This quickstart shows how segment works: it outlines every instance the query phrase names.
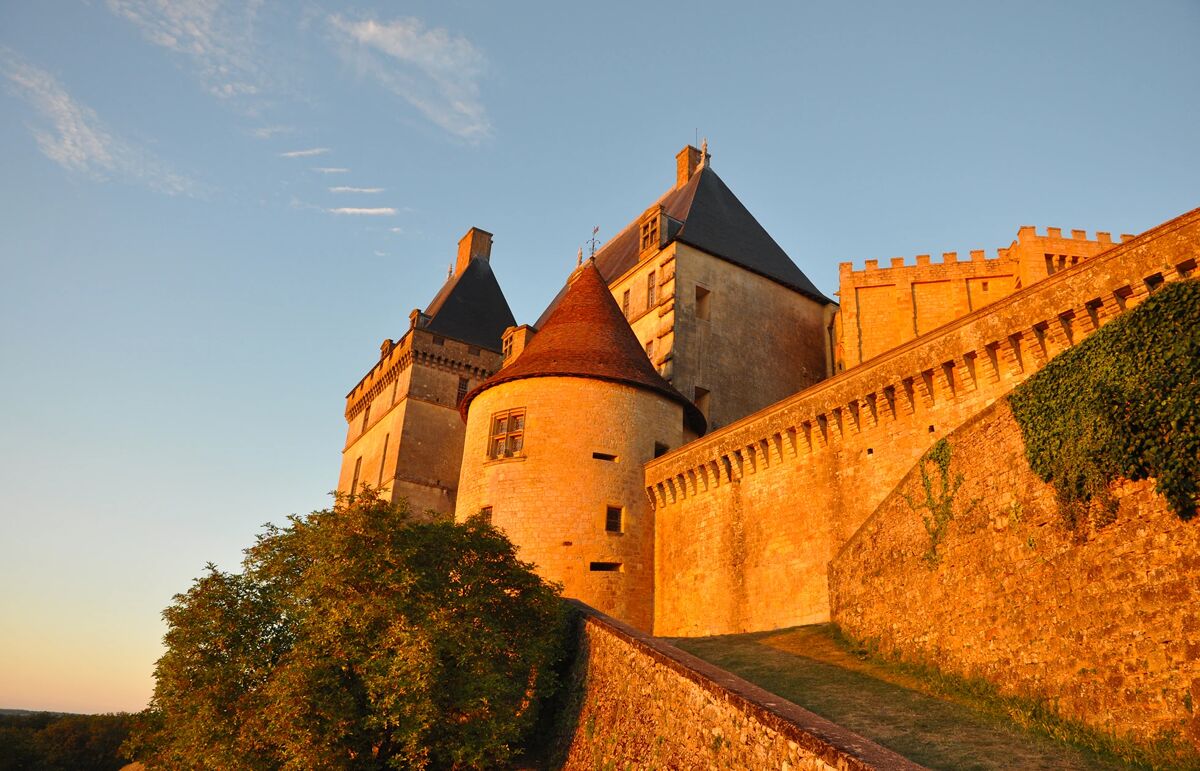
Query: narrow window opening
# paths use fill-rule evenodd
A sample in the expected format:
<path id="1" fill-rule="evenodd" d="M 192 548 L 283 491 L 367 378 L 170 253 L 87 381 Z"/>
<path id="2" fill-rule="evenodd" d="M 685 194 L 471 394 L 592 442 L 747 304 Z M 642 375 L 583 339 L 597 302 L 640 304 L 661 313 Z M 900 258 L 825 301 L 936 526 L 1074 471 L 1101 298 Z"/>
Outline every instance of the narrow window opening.
<path id="1" fill-rule="evenodd" d="M 654 340 L 646 341 L 645 350 L 648 357 L 653 363 L 654 353 Z"/>
<path id="2" fill-rule="evenodd" d="M 386 462 L 388 447 L 390 440 L 390 433 L 385 435 L 378 475 L 378 477 L 376 488 L 382 488 Z"/>
<path id="3" fill-rule="evenodd" d="M 349 492 L 352 496 L 357 493 L 359 478 L 361 469 L 362 457 L 360 456 L 356 459 Z"/>
<path id="4" fill-rule="evenodd" d="M 623 533 L 623 510 L 621 507 L 609 506 L 606 509 L 605 531 L 612 533 Z"/>
<path id="5" fill-rule="evenodd" d="M 929 425 L 928 428 L 928 432 L 930 433 L 934 433 L 935 431 L 935 426 L 933 425 Z"/>
<path id="6" fill-rule="evenodd" d="M 987 292 L 989 289 L 989 282 L 985 280 L 981 282 L 981 288 L 983 292 Z"/>
<path id="7" fill-rule="evenodd" d="M 647 310 L 648 310 L 654 307 L 656 300 L 656 272 L 652 270 L 647 277 Z"/>
<path id="8" fill-rule="evenodd" d="M 480 508 L 479 516 L 481 520 L 488 524 L 492 524 L 493 506 L 485 506 Z"/>
<path id="9" fill-rule="evenodd" d="M 456 404 L 460 404 L 469 391 L 469 379 L 467 378 L 460 377 L 458 381 Z"/>
<path id="10" fill-rule="evenodd" d="M 697 318 L 707 321 L 710 317 L 710 305 L 711 291 L 699 285 L 695 286 L 695 310 Z"/>
<path id="11" fill-rule="evenodd" d="M 628 319 L 630 315 L 630 307 L 631 291 L 627 289 L 623 291 L 621 307 L 623 315 Z"/>
<path id="12" fill-rule="evenodd" d="M 368 404 L 364 409 L 362 423 L 361 427 L 360 432 L 365 432 L 369 424 L 370 410 L 370 405 Z"/>
<path id="13" fill-rule="evenodd" d="M 511 335 L 506 335 L 502 341 L 502 355 L 505 362 L 512 357 L 513 341 Z"/>
<path id="14" fill-rule="evenodd" d="M 669 446 L 663 443 L 656 442 L 654 445 L 654 457 L 656 458 L 661 456 L 665 454 L 670 450 Z"/>
<path id="15" fill-rule="evenodd" d="M 509 457 L 520 454 L 523 449 L 523 432 L 525 420 L 525 408 L 519 408 L 496 413 L 492 417 L 488 448 L 488 457 L 497 458 Z"/>
<path id="16" fill-rule="evenodd" d="M 617 459 L 617 455 L 613 454 L 598 452 L 593 452 L 592 455 L 593 459 L 611 462 L 615 462 Z"/>
<path id="17" fill-rule="evenodd" d="M 867 448 L 866 453 L 869 457 L 873 455 L 873 448 Z"/>
<path id="18" fill-rule="evenodd" d="M 590 562 L 590 570 L 596 572 L 621 572 L 622 563 L 616 562 Z"/>
<path id="19" fill-rule="evenodd" d="M 1045 254 L 1045 262 L 1047 275 L 1051 275 L 1055 272 L 1054 268 L 1054 264 L 1053 255 L 1049 254 Z"/>

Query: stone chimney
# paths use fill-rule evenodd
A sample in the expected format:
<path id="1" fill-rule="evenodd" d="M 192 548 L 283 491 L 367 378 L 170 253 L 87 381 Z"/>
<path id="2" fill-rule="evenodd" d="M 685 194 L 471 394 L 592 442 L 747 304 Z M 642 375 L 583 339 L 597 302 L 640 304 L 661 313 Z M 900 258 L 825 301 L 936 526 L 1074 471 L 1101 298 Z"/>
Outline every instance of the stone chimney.
<path id="1" fill-rule="evenodd" d="M 700 150 L 690 145 L 688 145 L 676 155 L 677 167 L 677 175 L 676 188 L 683 187 L 701 166 L 702 154 Z"/>
<path id="2" fill-rule="evenodd" d="M 489 260 L 492 241 L 492 234 L 473 226 L 458 243 L 458 252 L 454 275 L 461 275 L 472 259 L 478 259 Z"/>

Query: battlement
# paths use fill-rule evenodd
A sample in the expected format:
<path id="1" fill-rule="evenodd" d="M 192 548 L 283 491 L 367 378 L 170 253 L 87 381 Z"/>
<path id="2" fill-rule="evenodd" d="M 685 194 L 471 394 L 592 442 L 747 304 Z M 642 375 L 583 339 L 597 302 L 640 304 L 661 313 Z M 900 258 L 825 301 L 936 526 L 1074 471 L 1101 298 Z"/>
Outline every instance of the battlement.
<path id="1" fill-rule="evenodd" d="M 1112 246 L 1116 244 L 1110 232 L 1095 231 L 1095 238 L 1089 238 L 1086 230 L 1072 229 L 1069 236 L 1063 236 L 1063 228 L 1047 227 L 1044 234 L 1039 234 L 1035 226 L 1019 226 L 1017 238 L 1012 245 L 995 249 L 991 255 L 984 249 L 970 250 L 966 259 L 960 259 L 958 251 L 942 252 L 940 262 L 934 262 L 930 254 L 918 254 L 910 261 L 905 257 L 891 257 L 886 266 L 881 267 L 878 259 L 865 260 L 861 269 L 854 269 L 854 261 L 839 262 L 839 274 L 843 281 L 860 277 L 880 277 L 881 272 L 899 269 L 909 269 L 925 267 L 932 265 L 949 265 L 968 261 L 974 263 L 993 261 L 997 263 L 1011 258 L 1013 248 L 1019 244 L 1028 244 L 1036 240 L 1077 242 L 1090 245 Z M 1130 234 L 1121 234 L 1119 243 L 1124 243 L 1136 237 Z"/>
<path id="2" fill-rule="evenodd" d="M 700 611 L 665 599 L 656 612 L 656 634 L 722 634 L 827 620 L 826 564 L 931 444 L 1010 391 L 1062 351 L 1073 346 L 1168 282 L 1195 276 L 1200 248 L 1200 208 L 1036 283 L 652 461 L 644 467 L 645 490 L 655 506 L 663 541 L 673 544 L 659 568 L 661 597 L 689 596 L 724 597 L 718 606 Z M 728 576 L 703 551 L 704 533 L 739 533 L 746 528 L 739 574 Z M 807 587 L 801 598 L 792 591 L 799 585 Z M 771 587 L 788 586 L 786 597 Z"/>

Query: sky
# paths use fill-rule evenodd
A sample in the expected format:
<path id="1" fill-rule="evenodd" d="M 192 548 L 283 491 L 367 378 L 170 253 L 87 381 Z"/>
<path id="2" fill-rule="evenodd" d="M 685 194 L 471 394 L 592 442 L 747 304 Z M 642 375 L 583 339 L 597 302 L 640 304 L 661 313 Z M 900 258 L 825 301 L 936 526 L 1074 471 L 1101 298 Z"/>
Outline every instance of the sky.
<path id="1" fill-rule="evenodd" d="M 211 562 L 233 571 L 263 523 L 328 506 L 345 438 L 344 395 L 377 359 L 380 340 L 403 335 L 411 309 L 425 306 L 444 281 L 459 238 L 473 225 L 495 233 L 492 264 L 519 322 L 533 322 L 561 285 L 594 227 L 610 238 L 674 183 L 674 153 L 707 137 L 713 167 L 821 290 L 833 295 L 839 262 L 1008 246 L 1022 224 L 1135 234 L 1200 205 L 1200 2 L 782 2 L 778 3 L 362 2 L 171 0 L 46 0 L 0 7 L 0 707 L 81 712 L 136 710 L 146 706 L 165 628 L 160 613 Z"/>

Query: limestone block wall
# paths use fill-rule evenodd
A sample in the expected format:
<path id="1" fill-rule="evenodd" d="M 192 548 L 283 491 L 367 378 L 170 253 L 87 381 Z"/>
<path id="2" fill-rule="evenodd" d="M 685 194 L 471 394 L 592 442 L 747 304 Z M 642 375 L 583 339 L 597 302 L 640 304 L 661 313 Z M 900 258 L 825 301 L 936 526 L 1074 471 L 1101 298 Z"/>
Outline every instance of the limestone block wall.
<path id="1" fill-rule="evenodd" d="M 824 306 L 778 283 L 682 243 L 672 242 L 614 281 L 609 288 L 620 306 L 629 291 L 627 319 L 660 373 L 688 398 L 697 401 L 697 387 L 709 396 L 699 404 L 712 428 L 726 425 L 817 382 L 828 375 Z M 648 306 L 648 282 L 653 272 L 655 288 L 654 303 Z"/>
<path id="2" fill-rule="evenodd" d="M 847 541 L 929 446 L 1001 397 L 1054 356 L 1138 302 L 1163 283 L 1192 274 L 1200 251 L 1200 210 L 1195 210 L 891 351 L 653 461 L 645 469 L 646 492 L 654 503 L 657 523 L 655 632 L 666 635 L 698 635 L 754 631 L 828 619 L 827 565 L 839 547 Z"/>
<path id="3" fill-rule="evenodd" d="M 458 518 L 463 518 L 491 506 L 491 521 L 517 545 L 519 558 L 533 563 L 540 576 L 563 583 L 565 595 L 579 598 L 639 628 L 650 629 L 653 608 L 654 514 L 644 493 L 642 465 L 654 455 L 656 442 L 677 448 L 682 442 L 683 406 L 654 392 L 612 382 L 572 377 L 538 377 L 497 384 L 476 396 L 470 405 L 458 492 Z M 525 409 L 524 446 L 520 455 L 496 459 L 487 456 L 491 417 L 501 410 Z M 622 532 L 606 531 L 607 507 L 622 509 Z"/>
<path id="4" fill-rule="evenodd" d="M 1017 240 L 989 259 L 983 250 L 970 251 L 970 260 L 960 261 L 956 252 L 944 252 L 940 263 L 932 263 L 930 255 L 917 255 L 914 264 L 906 264 L 904 258 L 893 258 L 888 267 L 880 267 L 877 260 L 867 260 L 863 270 L 854 270 L 852 263 L 840 263 L 839 369 L 850 368 L 1009 295 L 1048 276 L 1067 269 L 1113 246 L 1110 233 L 1098 232 L 1095 239 L 1088 239 L 1086 231 L 1075 230 L 1065 239 L 1059 228 L 1048 228 L 1045 235 L 1039 235 L 1033 227 L 1020 227 Z"/>
<path id="5" fill-rule="evenodd" d="M 955 498 L 955 517 L 938 549 L 942 561 L 932 570 L 921 560 L 931 545 L 920 515 L 905 499 L 923 500 L 919 470 L 914 468 L 830 563 L 831 616 L 849 635 L 878 643 L 884 651 L 967 676 L 983 677 L 999 685 L 1004 692 L 1044 698 L 1062 714 L 1112 733 L 1131 731 L 1145 741 L 1164 731 L 1176 731 L 1200 749 L 1200 521 L 1181 522 L 1147 481 L 1119 485 L 1114 492 L 1120 504 L 1116 520 L 1079 540 L 1061 526 L 1053 489 L 1028 470 L 1021 433 L 1004 399 L 947 437 L 952 449 L 951 471 L 966 478 Z"/>
<path id="6" fill-rule="evenodd" d="M 455 493 L 461 460 L 464 427 L 457 411 L 460 380 L 466 380 L 466 388 L 473 388 L 500 367 L 501 354 L 417 328 L 409 330 L 398 342 L 384 341 L 378 361 L 346 397 L 347 438 L 337 490 L 348 493 L 356 480 L 380 488 L 389 499 L 407 498 L 413 511 L 431 510 L 452 516 L 455 509 Z"/>
<path id="7" fill-rule="evenodd" d="M 681 769 L 715 768 L 824 770 L 831 769 L 891 769 L 908 771 L 922 768 L 888 750 L 662 642 L 587 609 L 579 630 L 579 650 L 571 677 L 579 701 L 571 707 L 578 710 L 573 732 L 565 737 L 566 759 L 563 769 L 634 768 Z"/>

